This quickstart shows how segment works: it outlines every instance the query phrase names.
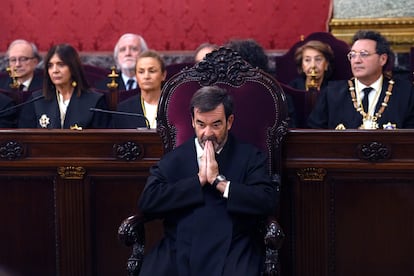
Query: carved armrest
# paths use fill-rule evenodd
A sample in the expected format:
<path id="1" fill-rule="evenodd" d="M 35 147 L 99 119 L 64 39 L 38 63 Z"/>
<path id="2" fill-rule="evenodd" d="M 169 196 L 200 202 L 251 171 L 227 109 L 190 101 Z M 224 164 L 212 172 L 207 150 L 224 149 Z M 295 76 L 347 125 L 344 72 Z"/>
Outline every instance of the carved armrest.
<path id="1" fill-rule="evenodd" d="M 144 255 L 145 237 L 145 230 L 144 226 L 145 220 L 144 216 L 142 214 L 138 214 L 127 218 L 123 221 L 118 229 L 118 236 L 119 240 L 127 246 L 132 246 L 132 253 L 127 262 L 127 271 L 129 276 L 138 276 L 143 260 Z"/>
<path id="2" fill-rule="evenodd" d="M 278 223 L 274 218 L 270 218 L 267 222 L 266 228 L 266 232 L 264 236 L 265 249 L 265 253 L 264 276 L 276 276 L 280 275 L 279 251 L 282 245 L 285 235 L 282 229 Z"/>

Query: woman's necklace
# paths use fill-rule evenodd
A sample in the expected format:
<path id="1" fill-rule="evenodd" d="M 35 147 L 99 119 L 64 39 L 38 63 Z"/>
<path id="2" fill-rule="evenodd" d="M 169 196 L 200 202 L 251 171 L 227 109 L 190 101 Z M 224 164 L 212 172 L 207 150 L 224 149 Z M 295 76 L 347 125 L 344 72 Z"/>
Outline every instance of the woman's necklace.
<path id="1" fill-rule="evenodd" d="M 391 79 L 388 83 L 388 87 L 383 101 L 380 108 L 377 113 L 376 112 L 374 116 L 372 116 L 368 113 L 369 112 L 364 110 L 361 104 L 357 102 L 354 84 L 353 82 L 354 78 L 350 80 L 348 80 L 349 88 L 349 89 L 354 107 L 358 113 L 359 112 L 362 116 L 362 124 L 359 129 L 378 129 L 378 125 L 377 121 L 380 117 L 381 119 L 382 114 L 388 105 L 388 102 L 392 94 L 392 92 L 393 86 L 395 82 Z"/>
<path id="2" fill-rule="evenodd" d="M 148 121 L 146 121 L 146 124 L 148 128 L 156 128 L 156 111 L 157 110 L 156 106 L 154 110 L 152 110 L 151 114 L 147 114 L 146 108 L 145 106 L 145 102 L 142 96 L 141 97 L 141 104 L 143 112 L 143 114 L 147 119 L 148 117 Z M 149 123 L 150 125 L 147 124 Z"/>

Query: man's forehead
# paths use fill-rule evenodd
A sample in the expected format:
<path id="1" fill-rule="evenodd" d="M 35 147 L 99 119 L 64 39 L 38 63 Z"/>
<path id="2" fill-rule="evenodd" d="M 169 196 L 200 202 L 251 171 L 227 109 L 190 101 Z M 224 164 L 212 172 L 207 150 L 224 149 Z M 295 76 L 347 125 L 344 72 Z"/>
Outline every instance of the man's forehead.
<path id="1" fill-rule="evenodd" d="M 120 47 L 125 47 L 130 45 L 139 47 L 140 45 L 140 40 L 135 37 L 126 37 L 122 39 L 119 44 Z"/>
<path id="2" fill-rule="evenodd" d="M 219 105 L 214 109 L 210 111 L 204 112 L 203 112 L 198 108 L 194 108 L 194 115 L 196 119 L 212 121 L 217 121 L 223 119 L 225 116 L 224 108 L 223 105 Z"/>
<path id="3" fill-rule="evenodd" d="M 368 50 L 368 48 L 372 48 L 375 49 L 376 45 L 376 41 L 369 39 L 360 39 L 356 41 L 355 42 L 352 46 L 352 49 L 364 50 Z"/>
<path id="4" fill-rule="evenodd" d="M 32 51 L 32 46 L 31 48 L 30 44 L 25 43 L 21 42 L 23 43 L 17 43 L 10 47 L 9 52 L 10 54 L 14 52 L 24 52 L 31 53 Z"/>

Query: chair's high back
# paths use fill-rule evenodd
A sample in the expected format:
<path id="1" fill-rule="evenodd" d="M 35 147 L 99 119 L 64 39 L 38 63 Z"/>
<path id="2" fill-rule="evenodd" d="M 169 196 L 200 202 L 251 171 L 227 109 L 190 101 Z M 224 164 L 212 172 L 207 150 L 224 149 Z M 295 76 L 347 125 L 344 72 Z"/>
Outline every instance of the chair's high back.
<path id="1" fill-rule="evenodd" d="M 307 119 L 313 109 L 321 92 L 315 89 L 307 91 L 305 90 L 299 90 L 291 87 L 281 82 L 280 84 L 283 90 L 287 95 L 291 96 L 292 101 L 295 108 L 295 121 L 296 125 L 295 128 L 307 128 Z"/>
<path id="2" fill-rule="evenodd" d="M 167 74 L 166 80 L 167 80 L 171 79 L 174 75 L 187 68 L 193 67 L 194 63 L 184 62 L 182 63 L 173 63 L 166 66 L 166 70 Z"/>
<path id="3" fill-rule="evenodd" d="M 234 99 L 234 110 L 235 118 L 231 132 L 240 140 L 251 143 L 269 154 L 269 172 L 274 173 L 279 173 L 281 144 L 281 140 L 287 132 L 287 109 L 286 98 L 282 89 L 276 80 L 261 70 L 253 67 L 246 62 L 234 51 L 226 48 L 220 48 L 207 56 L 204 60 L 190 68 L 182 71 L 170 79 L 163 87 L 158 110 L 157 121 L 157 128 L 162 138 L 165 151 L 169 151 L 193 136 L 194 132 L 191 123 L 191 116 L 189 106 L 192 95 L 202 86 L 216 85 L 227 89 Z"/>
<path id="4" fill-rule="evenodd" d="M 95 87 L 96 84 L 101 81 L 108 78 L 108 74 L 112 73 L 111 72 L 110 70 L 106 69 L 96 66 L 88 64 L 83 64 L 83 67 L 86 78 L 90 86 Z"/>
<path id="5" fill-rule="evenodd" d="M 340 40 L 335 37 L 330 33 L 326 32 L 316 32 L 309 35 L 302 41 L 296 42 L 284 55 L 275 57 L 276 69 L 276 77 L 279 81 L 287 84 L 293 80 L 294 78 L 298 76 L 298 72 L 296 64 L 294 60 L 294 55 L 296 50 L 301 46 L 307 42 L 311 40 L 317 40 L 325 43 L 331 46 L 334 54 L 333 74 L 331 77 L 332 80 L 336 80 L 347 79 L 351 78 L 352 74 L 349 62 L 347 56 L 350 50 L 350 46 L 344 41 Z"/>

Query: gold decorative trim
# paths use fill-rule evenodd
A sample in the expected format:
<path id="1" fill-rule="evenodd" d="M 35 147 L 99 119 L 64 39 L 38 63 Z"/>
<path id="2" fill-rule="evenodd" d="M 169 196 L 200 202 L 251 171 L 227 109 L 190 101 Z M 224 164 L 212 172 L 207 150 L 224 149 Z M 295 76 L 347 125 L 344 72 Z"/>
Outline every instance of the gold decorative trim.
<path id="1" fill-rule="evenodd" d="M 301 181 L 323 181 L 327 173 L 326 169 L 322 168 L 303 168 L 305 169 L 300 169 L 297 171 L 297 175 L 299 176 Z"/>
<path id="2" fill-rule="evenodd" d="M 403 17 L 399 18 L 363 18 L 341 19 L 332 18 L 329 24 L 331 32 L 334 36 L 350 44 L 353 36 L 357 30 L 366 29 L 379 31 L 383 35 L 390 41 L 392 49 L 396 52 L 409 52 L 410 48 L 414 45 L 414 17 Z"/>
<path id="3" fill-rule="evenodd" d="M 86 172 L 86 170 L 84 167 L 80 167 L 69 166 L 65 167 L 59 167 L 57 168 L 57 172 L 62 179 L 83 179 Z"/>

